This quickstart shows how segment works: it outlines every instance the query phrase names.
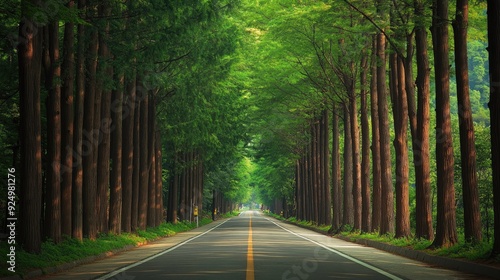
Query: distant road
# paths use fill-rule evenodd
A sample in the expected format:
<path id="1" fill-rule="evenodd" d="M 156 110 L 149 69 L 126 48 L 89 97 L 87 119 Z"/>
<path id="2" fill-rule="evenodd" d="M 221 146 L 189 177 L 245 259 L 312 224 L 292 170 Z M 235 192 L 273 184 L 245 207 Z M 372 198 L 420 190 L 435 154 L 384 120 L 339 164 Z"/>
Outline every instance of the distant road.
<path id="1" fill-rule="evenodd" d="M 431 267 L 425 264 L 370 248 L 328 237 L 265 217 L 257 211 L 247 211 L 236 217 L 226 220 L 215 227 L 164 251 L 156 255 L 103 276 L 97 279 L 133 280 L 163 279 L 188 280 L 200 279 L 229 280 L 257 280 L 261 279 L 278 280 L 330 279 L 472 279 L 471 276 L 462 275 L 458 272 Z"/>

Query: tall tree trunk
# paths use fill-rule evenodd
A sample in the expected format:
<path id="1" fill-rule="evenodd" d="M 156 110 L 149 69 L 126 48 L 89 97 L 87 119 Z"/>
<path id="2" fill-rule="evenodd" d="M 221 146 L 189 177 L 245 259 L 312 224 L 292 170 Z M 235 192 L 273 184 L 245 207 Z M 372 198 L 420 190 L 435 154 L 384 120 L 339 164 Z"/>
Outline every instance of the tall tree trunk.
<path id="1" fill-rule="evenodd" d="M 456 16 L 453 22 L 454 34 L 456 74 L 459 123 L 460 137 L 461 167 L 464 213 L 464 231 L 466 241 L 475 242 L 480 242 L 482 238 L 481 219 L 480 215 L 479 202 L 478 186 L 476 170 L 476 157 L 474 127 L 469 94 L 469 83 L 468 66 L 467 43 L 468 13 L 468 0 L 457 0 Z"/>
<path id="2" fill-rule="evenodd" d="M 85 26 L 82 24 L 78 24 L 77 31 L 77 39 L 76 86 L 75 101 L 74 138 L 75 160 L 73 165 L 72 186 L 72 237 L 82 241 L 83 235 L 83 166 L 83 130 L 85 83 L 85 67 L 86 63 L 85 56 Z M 85 0 L 78 0 L 78 9 L 85 13 L 86 7 Z"/>
<path id="3" fill-rule="evenodd" d="M 137 77 L 136 84 L 137 88 L 136 95 L 136 101 L 134 104 L 135 110 L 134 114 L 133 137 L 133 158 L 132 193 L 131 221 L 131 230 L 135 232 L 138 230 L 139 199 L 140 179 L 140 156 L 141 152 L 140 145 L 141 140 L 140 133 L 140 128 L 141 104 L 143 97 L 143 92 L 139 90 L 142 89 L 142 83 L 139 76 Z"/>
<path id="4" fill-rule="evenodd" d="M 113 69 L 111 65 L 111 56 L 108 45 L 110 24 L 107 18 L 111 13 L 109 0 L 104 0 L 99 3 L 98 13 L 100 18 L 105 19 L 104 29 L 99 31 L 99 64 L 96 93 L 95 106 L 94 130 L 99 134 L 97 148 L 94 152 L 94 161 L 96 161 L 97 171 L 97 195 L 96 199 L 98 215 L 98 231 L 104 233 L 108 232 L 108 216 L 109 198 L 108 193 L 109 189 L 110 169 L 110 136 L 111 114 L 110 109 L 112 93 L 108 81 L 113 79 Z"/>
<path id="5" fill-rule="evenodd" d="M 431 195 L 429 138 L 430 124 L 430 70 L 428 54 L 428 47 L 427 34 L 424 16 L 425 4 L 420 0 L 414 0 L 416 18 L 415 24 L 416 59 L 417 65 L 417 76 L 416 81 L 418 93 L 417 102 L 417 131 L 413 141 L 413 148 L 416 183 L 416 237 L 431 240 L 433 239 L 434 233 L 432 222 Z"/>
<path id="6" fill-rule="evenodd" d="M 87 64 L 86 71 L 87 75 L 85 87 L 84 109 L 83 132 L 83 137 L 84 149 L 82 146 L 83 166 L 83 188 L 82 192 L 83 208 L 83 236 L 94 240 L 97 236 L 97 221 L 96 216 L 98 215 L 96 201 L 97 190 L 96 173 L 96 160 L 94 160 L 94 152 L 97 148 L 98 137 L 99 133 L 94 130 L 95 109 L 96 89 L 96 75 L 98 59 L 97 55 L 98 49 L 98 33 L 96 28 L 91 27 L 85 30 L 88 30 L 89 41 L 87 53 Z"/>
<path id="7" fill-rule="evenodd" d="M 45 67 L 46 87 L 48 91 L 47 106 L 47 176 L 46 187 L 45 224 L 46 236 L 56 244 L 61 241 L 61 180 L 60 164 L 61 160 L 61 89 L 59 82 L 61 75 L 59 48 L 59 30 L 58 23 L 50 23 L 46 28 L 48 41 L 45 44 L 48 49 L 49 57 Z"/>
<path id="8" fill-rule="evenodd" d="M 122 117 L 123 126 L 122 129 L 122 178 L 122 231 L 127 232 L 131 232 L 132 198 L 133 168 L 133 160 L 136 155 L 134 155 L 134 126 L 136 90 L 135 72 L 131 77 L 127 77 L 126 82 L 126 96 L 124 96 L 123 106 L 124 106 Z"/>
<path id="9" fill-rule="evenodd" d="M 123 101 L 124 79 L 123 73 L 116 76 L 117 83 L 117 88 L 112 92 L 113 96 L 113 101 L 111 107 L 111 113 L 113 130 L 111 132 L 111 154 L 112 166 L 110 182 L 110 198 L 109 221 L 109 231 L 114 234 L 121 234 L 123 196 L 122 177 L 123 149 L 122 151 L 123 129 L 122 123 Z"/>
<path id="10" fill-rule="evenodd" d="M 350 119 L 349 114 L 348 104 L 344 104 L 344 182 L 343 199 L 344 197 L 343 206 L 343 225 L 353 225 L 354 221 L 353 190 L 353 161 L 352 148 L 351 123 Z"/>
<path id="11" fill-rule="evenodd" d="M 61 115 L 61 128 L 62 132 L 61 139 L 61 203 L 61 235 L 71 237 L 72 233 L 72 185 L 73 163 L 73 151 L 74 123 L 73 96 L 75 76 L 74 49 L 74 23 L 68 22 L 65 24 L 63 45 L 64 53 L 64 57 L 62 62 L 61 71 L 63 74 L 62 78 Z M 74 6 L 74 0 L 70 0 L 67 5 L 71 10 Z"/>
<path id="12" fill-rule="evenodd" d="M 500 2 L 493 0 L 488 0 L 488 43 L 489 61 L 490 83 L 490 98 L 489 102 L 491 131 L 492 170 L 500 171 L 500 98 L 499 94 L 500 90 L 500 38 L 497 32 L 500 28 Z M 492 257 L 497 257 L 500 253 L 500 172 L 493 172 L 494 221 L 495 226 L 494 237 L 494 241 L 492 253 Z"/>
<path id="13" fill-rule="evenodd" d="M 162 169 L 162 157 L 161 140 L 161 136 L 160 131 L 156 131 L 155 147 L 156 167 L 156 173 L 155 171 L 156 179 L 155 181 L 156 185 L 156 210 L 155 208 L 156 214 L 156 225 L 160 225 L 164 220 L 163 192 Z M 201 206 L 200 209 L 201 211 Z"/>
<path id="14" fill-rule="evenodd" d="M 142 230 L 146 229 L 148 206 L 148 185 L 149 181 L 148 156 L 148 141 L 149 137 L 148 132 L 148 115 L 149 93 L 145 90 L 144 90 L 141 97 L 140 122 L 140 131 L 141 135 L 140 140 L 140 180 L 139 191 L 138 214 L 138 228 Z"/>
<path id="15" fill-rule="evenodd" d="M 391 63 L 392 97 L 395 133 L 394 143 L 396 155 L 396 230 L 395 237 L 406 237 L 411 234 L 410 229 L 409 194 L 409 176 L 408 157 L 407 138 L 408 116 L 406 89 L 405 71 L 402 58 L 394 53 L 391 57 Z"/>
<path id="16" fill-rule="evenodd" d="M 385 36 L 382 34 L 378 34 L 377 47 L 378 66 L 377 67 L 377 82 L 378 104 L 379 122 L 380 144 L 380 155 L 381 177 L 381 209 L 380 232 L 381 235 L 394 232 L 393 186 L 392 180 L 389 127 L 387 98 L 386 85 L 386 75 Z"/>
<path id="17" fill-rule="evenodd" d="M 336 104 L 333 104 L 332 121 L 332 187 L 332 197 L 333 207 L 332 230 L 337 231 L 340 227 L 343 219 L 342 215 L 342 211 L 343 207 L 342 204 L 343 200 L 342 195 L 341 172 L 340 157 L 340 135 L 338 121 L 337 108 Z"/>
<path id="18" fill-rule="evenodd" d="M 322 224 L 326 224 L 330 223 L 332 218 L 331 213 L 331 202 L 330 179 L 330 175 L 329 166 L 330 162 L 329 141 L 329 116 L 328 111 L 326 108 L 323 112 L 322 121 L 322 126 L 323 138 L 322 142 L 323 152 L 323 167 L 322 171 L 323 177 L 323 194 L 322 194 L 324 201 L 324 218 Z"/>
<path id="19" fill-rule="evenodd" d="M 20 132 L 19 137 L 21 149 L 21 170 L 22 178 L 20 186 L 20 216 L 19 241 L 25 251 L 33 253 L 41 253 L 41 214 L 40 210 L 42 205 L 42 168 L 40 95 L 42 47 L 42 35 L 31 16 L 30 10 L 32 6 L 40 6 L 42 1 L 36 0 L 27 1 L 23 0 L 21 4 L 21 20 L 19 28 L 19 37 L 21 41 L 18 45 L 19 82 Z"/>
<path id="20" fill-rule="evenodd" d="M 156 115 L 155 92 L 150 97 L 149 103 L 148 114 L 148 168 L 149 180 L 148 187 L 148 200 L 147 223 L 147 227 L 154 227 L 156 220 L 156 151 L 155 141 L 156 135 L 156 124 L 155 126 Z"/>
<path id="21" fill-rule="evenodd" d="M 360 138 L 358 120 L 358 114 L 357 101 L 355 89 L 355 82 L 353 78 L 350 78 L 349 87 L 349 113 L 351 134 L 352 148 L 352 164 L 353 178 L 352 193 L 353 201 L 354 219 L 353 230 L 361 230 L 362 214 L 362 201 L 361 178 L 360 144 Z"/>
<path id="22" fill-rule="evenodd" d="M 370 140 L 368 111 L 367 92 L 368 57 L 366 53 L 363 53 L 361 58 L 360 87 L 361 88 L 360 95 L 361 130 L 362 138 L 362 145 L 361 176 L 362 209 L 362 219 L 361 230 L 364 232 L 371 232 L 371 213 L 370 209 L 371 205 L 370 174 Z"/>
<path id="23" fill-rule="evenodd" d="M 370 101 L 371 109 L 370 107 L 372 123 L 372 146 L 371 146 L 373 162 L 373 194 L 372 217 L 372 229 L 376 231 L 380 229 L 381 209 L 381 180 L 380 157 L 380 138 L 378 104 L 377 79 L 377 66 L 378 62 L 377 57 L 377 36 L 374 36 L 372 44 L 371 65 Z"/>
<path id="24" fill-rule="evenodd" d="M 456 229 L 455 206 L 454 173 L 454 161 L 451 126 L 449 92 L 449 60 L 448 55 L 449 51 L 448 40 L 448 0 L 434 1 L 433 6 L 433 20 L 431 29 L 433 37 L 434 56 L 435 60 L 436 106 L 436 151 L 437 173 L 437 220 L 436 237 L 431 245 L 434 247 L 448 247 L 458 242 Z"/>

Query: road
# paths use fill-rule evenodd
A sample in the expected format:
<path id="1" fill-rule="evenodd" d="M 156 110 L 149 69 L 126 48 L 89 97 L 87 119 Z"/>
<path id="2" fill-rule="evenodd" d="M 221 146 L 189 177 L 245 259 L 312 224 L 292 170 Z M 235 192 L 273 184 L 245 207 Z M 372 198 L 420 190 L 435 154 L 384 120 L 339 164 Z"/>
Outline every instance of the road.
<path id="1" fill-rule="evenodd" d="M 238 279 L 247 280 L 274 279 L 292 280 L 317 279 L 472 279 L 472 276 L 449 270 L 431 267 L 428 265 L 371 248 L 354 244 L 319 234 L 269 218 L 256 211 L 247 211 L 238 216 L 224 221 L 216 226 L 155 255 L 102 276 L 97 279 L 129 280 L 138 279 L 159 279 L 192 280 L 196 279 L 233 280 Z"/>

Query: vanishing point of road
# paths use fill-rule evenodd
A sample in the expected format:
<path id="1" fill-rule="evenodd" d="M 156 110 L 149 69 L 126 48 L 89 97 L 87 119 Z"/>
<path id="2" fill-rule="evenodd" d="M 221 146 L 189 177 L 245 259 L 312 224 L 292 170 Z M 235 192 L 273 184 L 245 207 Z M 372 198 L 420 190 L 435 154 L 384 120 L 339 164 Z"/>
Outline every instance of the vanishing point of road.
<path id="1" fill-rule="evenodd" d="M 263 279 L 278 280 L 333 279 L 475 279 L 473 275 L 468 275 L 455 271 L 439 268 L 382 251 L 326 236 L 264 216 L 258 211 L 246 211 L 236 217 L 215 222 L 183 236 L 182 233 L 158 243 L 149 244 L 150 248 L 137 248 L 97 262 L 54 275 L 42 279 L 74 279 L 146 280 L 159 279 L 192 280 L 204 279 L 223 280 L 258 280 Z M 171 242 L 165 245 L 161 242 Z"/>

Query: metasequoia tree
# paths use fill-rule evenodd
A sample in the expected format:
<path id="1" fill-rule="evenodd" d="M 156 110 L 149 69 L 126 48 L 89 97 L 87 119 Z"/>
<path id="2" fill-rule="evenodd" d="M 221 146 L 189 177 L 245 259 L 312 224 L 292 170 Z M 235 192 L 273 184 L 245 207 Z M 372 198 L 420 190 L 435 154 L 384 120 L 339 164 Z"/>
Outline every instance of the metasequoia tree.
<path id="1" fill-rule="evenodd" d="M 437 173 L 437 219 L 436 236 L 431 246 L 438 247 L 448 247 L 458 242 L 457 231 L 456 233 L 454 174 L 454 162 L 451 125 L 450 112 L 449 87 L 449 60 L 448 55 L 449 51 L 448 36 L 448 0 L 435 1 L 433 3 L 433 20 L 431 29 L 433 42 L 435 63 L 436 103 L 436 151 Z"/>
<path id="2" fill-rule="evenodd" d="M 455 56 L 456 74 L 459 124 L 460 136 L 461 168 L 464 215 L 464 228 L 465 240 L 473 242 L 478 242 L 482 240 L 481 220 L 479 208 L 479 201 L 478 186 L 476 170 L 476 156 L 474 126 L 470 101 L 469 92 L 468 58 L 467 51 L 468 8 L 468 0 L 457 0 L 456 16 L 453 23 L 455 50 Z"/>

